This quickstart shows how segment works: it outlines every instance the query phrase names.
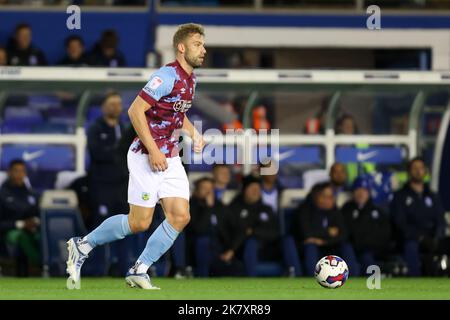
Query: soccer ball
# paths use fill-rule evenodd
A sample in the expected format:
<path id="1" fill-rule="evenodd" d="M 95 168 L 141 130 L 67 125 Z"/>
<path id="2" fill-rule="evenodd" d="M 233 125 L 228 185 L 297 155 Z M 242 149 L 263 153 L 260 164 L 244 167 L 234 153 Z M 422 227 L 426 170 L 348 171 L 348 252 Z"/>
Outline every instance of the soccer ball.
<path id="1" fill-rule="evenodd" d="M 316 265 L 315 270 L 315 277 L 317 281 L 322 287 L 329 288 L 339 288 L 345 283 L 348 278 L 349 273 L 347 264 L 343 259 L 337 256 L 332 255 L 328 255 L 319 260 Z"/>

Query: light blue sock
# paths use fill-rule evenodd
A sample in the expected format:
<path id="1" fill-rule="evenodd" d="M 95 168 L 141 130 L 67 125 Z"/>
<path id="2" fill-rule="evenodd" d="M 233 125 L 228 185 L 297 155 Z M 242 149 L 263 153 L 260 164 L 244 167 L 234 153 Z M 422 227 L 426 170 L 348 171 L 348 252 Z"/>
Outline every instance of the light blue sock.
<path id="1" fill-rule="evenodd" d="M 172 227 L 166 218 L 158 227 L 153 233 L 148 240 L 144 249 L 142 253 L 138 259 L 139 262 L 144 264 L 147 268 L 159 259 L 173 244 L 179 233 L 179 232 Z"/>
<path id="2" fill-rule="evenodd" d="M 128 215 L 121 214 L 119 215 L 115 215 L 109 218 L 104 221 L 94 230 L 85 237 L 87 241 L 93 248 L 100 245 L 124 238 L 132 233 L 128 221 Z"/>

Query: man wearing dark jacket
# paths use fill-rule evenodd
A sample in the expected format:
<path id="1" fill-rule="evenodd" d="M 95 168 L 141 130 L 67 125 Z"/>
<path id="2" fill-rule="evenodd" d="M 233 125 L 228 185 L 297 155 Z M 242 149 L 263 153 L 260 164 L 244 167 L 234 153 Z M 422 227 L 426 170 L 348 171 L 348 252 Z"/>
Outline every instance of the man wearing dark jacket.
<path id="1" fill-rule="evenodd" d="M 214 180 L 206 177 L 200 179 L 195 182 L 195 189 L 190 201 L 190 209 L 191 219 L 186 231 L 189 242 L 189 248 L 192 248 L 196 269 L 196 276 L 205 277 L 211 275 L 217 276 L 224 275 L 237 276 L 243 274 L 243 268 L 241 263 L 236 258 L 234 254 L 229 253 L 233 248 L 233 242 L 234 232 L 238 226 L 234 226 L 227 209 L 218 198 L 216 200 L 214 189 Z"/>
<path id="2" fill-rule="evenodd" d="M 84 51 L 84 45 L 83 41 L 81 37 L 77 35 L 72 35 L 65 39 L 66 54 L 62 60 L 58 63 L 59 65 L 75 67 L 88 66 L 87 59 L 86 55 Z"/>
<path id="3" fill-rule="evenodd" d="M 368 266 L 377 264 L 376 258 L 381 256 L 389 250 L 390 235 L 391 229 L 389 216 L 379 207 L 373 204 L 370 194 L 371 188 L 370 175 L 365 175 L 357 178 L 352 185 L 353 193 L 353 199 L 347 202 L 341 210 L 344 216 L 347 229 L 349 234 L 349 238 L 355 250 L 363 273 Z"/>
<path id="4" fill-rule="evenodd" d="M 88 181 L 91 198 L 91 211 L 94 217 L 92 223 L 93 228 L 100 223 L 112 213 L 117 212 L 126 212 L 128 208 L 127 198 L 126 200 L 128 175 L 118 163 L 116 155 L 117 151 L 117 145 L 123 133 L 124 127 L 120 120 L 120 115 L 122 111 L 122 101 L 120 95 L 116 92 L 111 92 L 106 95 L 102 104 L 102 111 L 103 115 L 96 120 L 88 130 L 87 140 L 89 153 L 91 162 L 88 173 Z"/>
<path id="5" fill-rule="evenodd" d="M 25 265 L 29 263 L 37 267 L 40 265 L 39 242 L 39 218 L 38 200 L 36 196 L 25 184 L 26 172 L 25 163 L 21 160 L 14 160 L 9 164 L 8 174 L 8 178 L 3 184 L 0 189 L 0 237 L 2 241 L 14 248 L 19 249 L 19 256 L 25 256 Z M 24 271 L 22 275 L 26 275 L 27 271 Z"/>
<path id="6" fill-rule="evenodd" d="M 233 222 L 232 225 L 237 226 L 232 242 L 232 249 L 229 254 L 234 254 L 238 251 L 242 252 L 244 262 L 248 276 L 256 276 L 258 260 L 267 261 L 283 261 L 287 270 L 294 267 L 296 274 L 300 274 L 298 257 L 296 253 L 288 250 L 284 247 L 278 218 L 274 213 L 271 207 L 263 204 L 261 193 L 261 179 L 252 176 L 248 176 L 243 179 L 242 192 L 234 199 L 230 205 L 230 215 Z"/>
<path id="7" fill-rule="evenodd" d="M 119 40 L 117 33 L 113 30 L 105 30 L 102 35 L 100 40 L 94 47 L 88 59 L 88 63 L 93 66 L 116 67 L 122 67 L 126 66 L 125 58 L 118 48 Z"/>
<path id="8" fill-rule="evenodd" d="M 348 264 L 350 273 L 356 276 L 359 276 L 359 267 L 356 262 L 355 254 L 352 247 L 347 241 L 348 236 L 343 217 L 341 213 L 336 207 L 334 192 L 331 183 L 327 182 L 317 184 L 313 187 L 310 194 L 303 204 L 301 204 L 295 218 L 292 232 L 296 236 L 299 246 L 303 247 L 306 271 L 306 275 L 313 276 L 316 263 L 322 256 L 339 254 Z"/>
<path id="9" fill-rule="evenodd" d="M 32 32 L 31 27 L 27 24 L 18 24 L 15 30 L 14 35 L 9 44 L 7 49 L 8 53 L 8 65 L 15 66 L 43 66 L 47 65 L 46 59 L 42 51 L 32 45 Z"/>
<path id="10" fill-rule="evenodd" d="M 415 158 L 409 161 L 408 168 L 409 180 L 401 190 L 397 191 L 391 204 L 391 213 L 395 228 L 395 232 L 402 247 L 404 255 L 408 268 L 408 274 L 411 276 L 418 276 L 422 275 L 422 271 L 420 254 L 425 254 L 425 258 L 423 266 L 427 274 L 431 273 L 433 254 L 437 253 L 441 239 L 443 238 L 445 229 L 444 210 L 438 195 L 431 191 L 428 185 L 423 182 L 426 174 L 426 167 L 424 161 L 420 158 Z"/>

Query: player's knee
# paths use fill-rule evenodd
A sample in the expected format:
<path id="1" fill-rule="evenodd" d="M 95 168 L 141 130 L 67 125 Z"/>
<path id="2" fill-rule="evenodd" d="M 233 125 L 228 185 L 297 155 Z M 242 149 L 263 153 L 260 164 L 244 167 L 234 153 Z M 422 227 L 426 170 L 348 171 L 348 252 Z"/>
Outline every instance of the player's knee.
<path id="1" fill-rule="evenodd" d="M 187 213 L 184 213 L 171 216 L 173 217 L 173 226 L 176 228 L 182 229 L 189 223 L 190 219 L 190 215 L 187 211 Z"/>
<path id="2" fill-rule="evenodd" d="M 150 224 L 150 221 L 146 219 L 141 219 L 134 221 L 130 226 L 131 230 L 133 233 L 137 233 L 145 231 L 149 228 Z"/>
<path id="3" fill-rule="evenodd" d="M 191 218 L 190 214 L 188 212 L 185 216 L 184 220 L 184 224 L 186 225 L 190 222 Z"/>

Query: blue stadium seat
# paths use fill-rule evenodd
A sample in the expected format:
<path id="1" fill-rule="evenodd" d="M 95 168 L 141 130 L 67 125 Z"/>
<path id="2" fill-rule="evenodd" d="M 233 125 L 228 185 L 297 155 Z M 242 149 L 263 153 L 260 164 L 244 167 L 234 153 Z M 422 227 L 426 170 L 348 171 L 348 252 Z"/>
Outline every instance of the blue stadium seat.
<path id="1" fill-rule="evenodd" d="M 75 150 L 73 146 L 67 145 L 30 145 L 18 144 L 16 145 L 8 144 L 1 147 L 0 170 L 6 170 L 11 160 L 16 159 L 23 159 L 26 163 L 31 183 L 38 193 L 46 189 L 52 189 L 56 180 L 56 176 L 59 171 L 75 171 Z"/>
<path id="2" fill-rule="evenodd" d="M 41 212 L 42 255 L 43 259 L 44 273 L 51 276 L 61 276 L 65 275 L 66 263 L 68 253 L 66 244 L 67 240 L 74 236 L 86 235 L 86 231 L 79 212 L 76 206 L 76 194 L 72 191 L 65 190 L 63 191 L 46 191 L 43 196 Z M 82 275 L 99 276 L 106 275 L 109 267 L 108 260 L 109 250 L 109 246 L 102 246 L 93 251 L 83 267 Z"/>
<path id="3" fill-rule="evenodd" d="M 4 119 L 21 118 L 42 118 L 42 114 L 40 110 L 26 106 L 6 106 L 5 108 L 4 115 Z"/>
<path id="4" fill-rule="evenodd" d="M 56 108 L 50 108 L 46 110 L 47 118 L 47 123 L 51 126 L 51 130 L 58 130 L 62 133 L 75 133 L 76 125 L 76 107 L 60 107 Z"/>
<path id="5" fill-rule="evenodd" d="M 58 123 L 42 123 L 44 124 L 39 124 L 34 126 L 31 131 L 32 133 L 43 134 L 61 133 L 63 134 L 68 133 L 69 129 L 68 129 L 67 125 Z"/>
<path id="6" fill-rule="evenodd" d="M 22 107 L 9 106 L 5 107 L 5 111 L 1 128 L 2 133 L 28 133 L 32 131 L 33 127 L 44 123 L 44 119 L 40 111 L 32 108 Z"/>
<path id="7" fill-rule="evenodd" d="M 32 188 L 38 195 L 42 194 L 45 190 L 49 190 L 54 188 L 55 183 L 58 172 L 57 171 L 43 170 L 33 170 L 32 168 L 27 170 L 27 174 Z"/>
<path id="8" fill-rule="evenodd" d="M 30 94 L 28 100 L 28 105 L 31 107 L 39 108 L 40 109 L 44 108 L 45 109 L 51 107 L 59 106 L 61 105 L 61 101 L 60 100 L 57 96 L 50 94 Z"/>

